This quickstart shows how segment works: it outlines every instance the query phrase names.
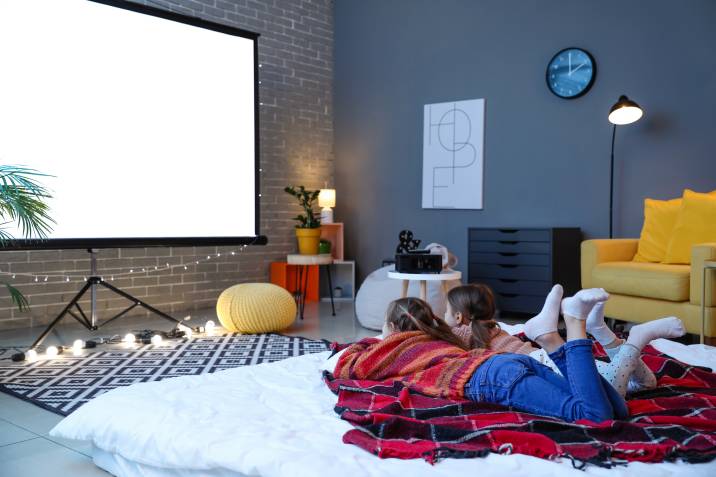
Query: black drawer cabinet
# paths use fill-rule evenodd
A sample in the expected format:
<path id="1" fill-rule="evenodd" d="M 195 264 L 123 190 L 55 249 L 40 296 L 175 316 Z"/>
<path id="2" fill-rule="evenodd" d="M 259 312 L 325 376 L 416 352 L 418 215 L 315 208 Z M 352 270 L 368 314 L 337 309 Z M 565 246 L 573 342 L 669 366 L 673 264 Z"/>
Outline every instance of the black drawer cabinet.
<path id="1" fill-rule="evenodd" d="M 555 283 L 561 283 L 565 290 L 565 296 L 573 294 L 579 289 L 580 279 L 580 255 L 581 232 L 579 228 L 468 228 L 468 282 L 473 283 L 485 283 L 494 290 L 500 312 L 536 314 L 540 311 L 546 295 Z"/>

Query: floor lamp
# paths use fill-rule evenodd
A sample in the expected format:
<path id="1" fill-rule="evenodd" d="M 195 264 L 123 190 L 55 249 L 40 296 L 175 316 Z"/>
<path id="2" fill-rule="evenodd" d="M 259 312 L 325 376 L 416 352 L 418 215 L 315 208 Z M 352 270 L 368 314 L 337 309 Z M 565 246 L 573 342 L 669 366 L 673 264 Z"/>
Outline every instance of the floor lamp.
<path id="1" fill-rule="evenodd" d="M 616 129 L 616 125 L 625 125 L 633 123 L 640 119 L 643 115 L 643 111 L 637 103 L 629 99 L 625 95 L 621 95 L 618 100 L 611 108 L 608 117 L 609 122 L 613 124 L 611 147 L 610 178 L 610 193 L 609 216 L 609 239 L 613 238 L 613 206 L 614 184 L 614 149 Z"/>

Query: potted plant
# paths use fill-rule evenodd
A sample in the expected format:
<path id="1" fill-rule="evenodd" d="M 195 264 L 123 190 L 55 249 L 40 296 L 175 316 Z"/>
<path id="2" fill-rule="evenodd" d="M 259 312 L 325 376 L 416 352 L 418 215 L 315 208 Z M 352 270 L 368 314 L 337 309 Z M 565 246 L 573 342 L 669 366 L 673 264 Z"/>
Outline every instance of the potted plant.
<path id="1" fill-rule="evenodd" d="M 297 199 L 304 213 L 298 215 L 293 219 L 299 222 L 296 226 L 296 235 L 298 242 L 299 253 L 305 255 L 313 255 L 318 254 L 320 235 L 321 235 L 320 224 L 320 217 L 315 214 L 313 210 L 313 206 L 319 195 L 319 190 L 312 191 L 305 189 L 302 185 L 297 188 L 290 186 L 285 187 L 284 191 Z"/>
<path id="2" fill-rule="evenodd" d="M 3 229 L 2 225 L 17 223 L 25 239 L 34 238 L 44 239 L 51 230 L 53 221 L 49 215 L 49 207 L 46 202 L 51 196 L 46 188 L 36 181 L 34 177 L 47 175 L 26 167 L 10 165 L 0 165 L 0 249 L 1 251 L 13 237 L 9 232 Z M 29 303 L 23 294 L 8 282 L 0 281 L 0 285 L 4 285 L 7 289 L 13 303 L 18 307 L 19 311 L 28 311 Z"/>

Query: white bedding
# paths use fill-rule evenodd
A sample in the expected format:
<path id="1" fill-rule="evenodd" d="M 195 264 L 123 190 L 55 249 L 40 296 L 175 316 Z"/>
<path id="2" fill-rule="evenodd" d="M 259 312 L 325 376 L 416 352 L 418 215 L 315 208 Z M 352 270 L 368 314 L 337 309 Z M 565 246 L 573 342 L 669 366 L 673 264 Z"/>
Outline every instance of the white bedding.
<path id="1" fill-rule="evenodd" d="M 570 475 L 667 477 L 673 475 L 716 476 L 716 462 L 694 465 L 681 463 L 649 464 L 634 463 L 624 468 L 606 469 L 590 466 L 585 473 L 574 470 L 568 461 L 557 463 L 522 455 L 505 456 L 492 454 L 482 459 L 447 459 L 433 466 L 421 460 L 380 459 L 354 446 L 342 444 L 341 436 L 353 427 L 338 418 L 333 409 L 336 399 L 320 380 L 320 371 L 330 353 L 324 352 L 261 365 L 242 367 L 210 374 L 181 377 L 115 389 L 91 401 L 60 422 L 51 432 L 52 436 L 91 441 L 96 448 L 95 463 L 117 475 L 236 477 L 254 475 L 268 477 L 309 476 L 444 476 L 469 475 L 479 471 L 482 477 L 498 476 L 557 477 Z M 699 345 L 686 346 L 665 340 L 656 340 L 653 345 L 684 361 L 716 368 L 716 348 Z"/>

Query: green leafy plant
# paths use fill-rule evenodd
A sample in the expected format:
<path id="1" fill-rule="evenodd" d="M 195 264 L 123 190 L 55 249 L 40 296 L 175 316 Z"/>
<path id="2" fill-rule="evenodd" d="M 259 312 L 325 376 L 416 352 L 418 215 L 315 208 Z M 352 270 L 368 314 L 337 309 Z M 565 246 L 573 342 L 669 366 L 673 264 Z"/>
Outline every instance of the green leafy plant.
<path id="1" fill-rule="evenodd" d="M 284 187 L 284 191 L 298 200 L 299 204 L 304 209 L 304 214 L 298 215 L 292 219 L 300 222 L 295 228 L 316 228 L 320 227 L 320 215 L 316 215 L 313 210 L 313 204 L 318 198 L 320 190 L 309 191 L 302 185 L 297 188 L 290 186 Z"/>
<path id="2" fill-rule="evenodd" d="M 8 224 L 17 224 L 24 238 L 28 239 L 35 238 L 40 240 L 46 238 L 52 227 L 53 220 L 49 215 L 49 207 L 45 201 L 51 197 L 48 190 L 35 179 L 39 177 L 48 177 L 48 175 L 26 167 L 11 165 L 0 165 L 0 249 L 7 247 L 8 241 L 14 238 L 5 228 Z M 29 310 L 29 303 L 22 293 L 8 282 L 0 281 L 8 290 L 12 301 L 21 311 Z"/>

